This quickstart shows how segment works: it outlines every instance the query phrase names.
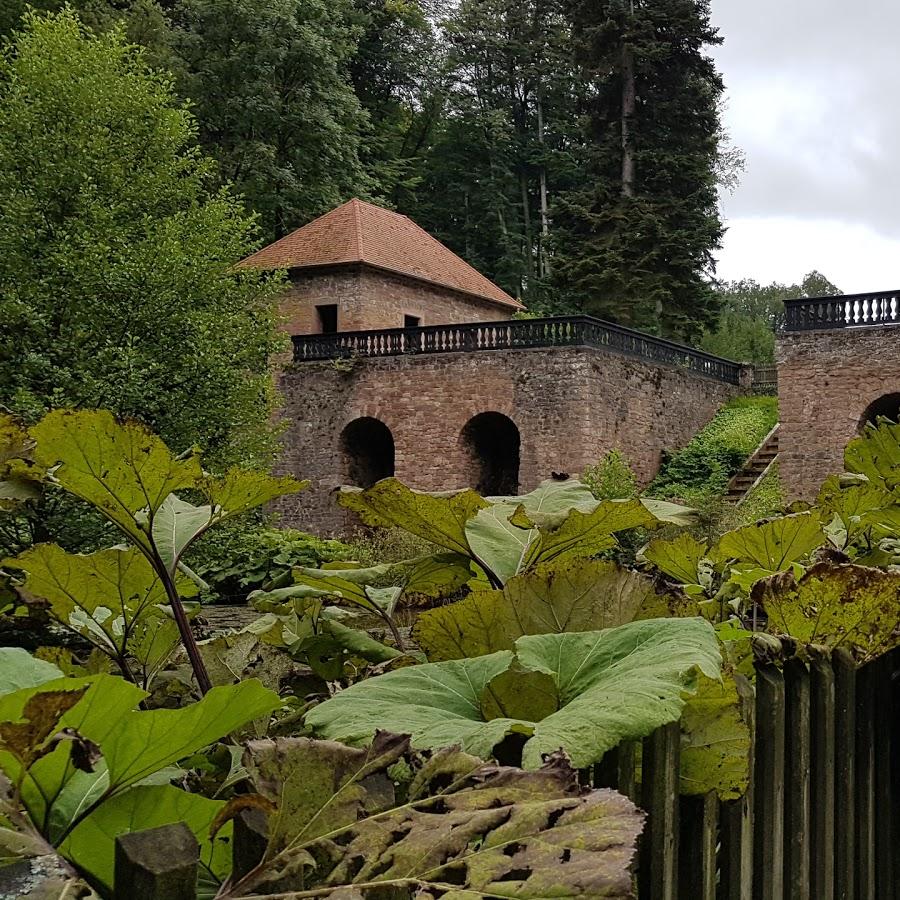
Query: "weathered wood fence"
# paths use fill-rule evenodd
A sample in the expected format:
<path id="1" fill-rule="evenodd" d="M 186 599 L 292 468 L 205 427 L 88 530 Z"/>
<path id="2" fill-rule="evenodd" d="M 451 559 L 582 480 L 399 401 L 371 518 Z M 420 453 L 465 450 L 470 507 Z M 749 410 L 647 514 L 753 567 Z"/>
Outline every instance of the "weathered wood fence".
<path id="1" fill-rule="evenodd" d="M 636 745 L 627 743 L 607 755 L 589 775 L 596 786 L 615 787 L 632 798 L 648 813 L 636 869 L 639 900 L 900 900 L 900 653 L 894 652 L 859 668 L 849 653 L 840 649 L 830 656 L 816 653 L 809 664 L 793 656 L 756 662 L 756 688 L 745 690 L 746 711 L 752 727 L 750 790 L 741 800 L 720 802 L 715 796 L 679 797 L 679 724 L 662 727 L 643 741 L 638 776 Z M 118 838 L 115 900 L 194 900 L 198 847 L 185 825 L 174 825 Z M 245 811 L 235 822 L 234 855 L 236 873 L 245 874 L 261 858 L 265 848 L 264 823 L 254 820 L 255 811 Z"/>

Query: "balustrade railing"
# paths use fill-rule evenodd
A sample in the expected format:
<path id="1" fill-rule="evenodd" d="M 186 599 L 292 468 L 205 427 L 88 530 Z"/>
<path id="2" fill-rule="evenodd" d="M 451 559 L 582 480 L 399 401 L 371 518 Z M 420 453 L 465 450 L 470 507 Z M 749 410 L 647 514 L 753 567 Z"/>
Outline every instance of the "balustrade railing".
<path id="1" fill-rule="evenodd" d="M 459 352 L 574 346 L 602 348 L 654 362 L 677 366 L 727 383 L 738 384 L 740 379 L 740 364 L 680 344 L 587 316 L 510 320 L 498 322 L 458 324 L 293 336 L 294 362 Z"/>
<path id="2" fill-rule="evenodd" d="M 825 330 L 864 326 L 900 324 L 900 290 L 811 298 L 802 298 L 785 301 L 785 331 Z"/>

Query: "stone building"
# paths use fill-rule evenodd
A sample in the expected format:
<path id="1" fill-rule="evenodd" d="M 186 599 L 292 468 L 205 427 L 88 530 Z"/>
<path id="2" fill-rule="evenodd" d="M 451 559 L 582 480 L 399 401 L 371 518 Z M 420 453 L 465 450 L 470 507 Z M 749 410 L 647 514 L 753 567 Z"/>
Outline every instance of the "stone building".
<path id="1" fill-rule="evenodd" d="M 339 531 L 349 523 L 329 494 L 342 483 L 366 486 L 393 474 L 416 489 L 445 490 L 470 486 L 488 495 L 529 491 L 554 472 L 577 474 L 613 447 L 622 451 L 644 484 L 653 478 L 664 452 L 682 447 L 747 380 L 740 364 L 589 317 L 514 320 L 520 304 L 404 216 L 353 200 L 249 257 L 244 265 L 287 268 L 291 283 L 280 308 L 293 340 L 293 360 L 282 369 L 280 382 L 287 425 L 280 470 L 313 480 L 313 489 L 282 500 L 284 522 L 322 532 Z"/>
<path id="2" fill-rule="evenodd" d="M 524 307 L 405 216 L 353 199 L 246 258 L 240 265 L 286 269 L 291 286 L 282 299 L 281 310 L 289 334 L 317 334 L 507 319 Z"/>
<path id="3" fill-rule="evenodd" d="M 843 452 L 847 443 L 867 424 L 883 416 L 895 421 L 900 420 L 900 290 L 869 293 L 793 300 L 786 303 L 786 322 L 777 345 L 779 412 L 779 474 L 788 499 L 814 499 L 821 482 L 829 475 L 843 471 Z"/>

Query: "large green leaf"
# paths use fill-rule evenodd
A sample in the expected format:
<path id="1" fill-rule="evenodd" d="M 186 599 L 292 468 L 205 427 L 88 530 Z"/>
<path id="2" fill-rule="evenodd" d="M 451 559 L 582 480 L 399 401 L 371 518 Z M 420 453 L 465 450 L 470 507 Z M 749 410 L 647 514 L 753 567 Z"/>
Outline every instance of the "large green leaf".
<path id="1" fill-rule="evenodd" d="M 504 584 L 525 567 L 534 543 L 540 540 L 540 533 L 537 528 L 515 526 L 510 520 L 520 507 L 516 504 L 503 502 L 494 504 L 481 510 L 467 522 L 465 532 L 471 550 L 478 563 L 490 571 L 500 583 Z"/>
<path id="2" fill-rule="evenodd" d="M 517 657 L 521 667 L 551 676 L 559 694 L 559 711 L 537 723 L 523 753 L 523 765 L 534 768 L 543 754 L 563 746 L 578 767 L 598 761 L 604 753 L 622 741 L 646 736 L 662 724 L 679 719 L 687 694 L 696 691 L 698 671 L 710 678 L 720 677 L 721 658 L 714 630 L 704 619 L 689 618 L 643 620 L 600 632 L 522 637 L 517 643 Z"/>
<path id="3" fill-rule="evenodd" d="M 0 696 L 25 688 L 36 687 L 46 682 L 64 677 L 62 672 L 56 665 L 33 656 L 24 649 L 15 647 L 1 647 L 0 652 Z"/>
<path id="4" fill-rule="evenodd" d="M 103 759 L 91 772 L 82 771 L 73 764 L 74 741 L 59 741 L 53 750 L 31 764 L 22 785 L 22 799 L 31 818 L 52 842 L 59 840 L 94 803 L 103 803 L 153 774 L 281 705 L 280 698 L 253 679 L 231 686 L 213 688 L 200 702 L 179 710 L 135 711 L 135 707 L 147 693 L 118 677 L 103 675 L 80 679 L 60 679 L 0 697 L 0 722 L 18 722 L 35 695 L 81 692 L 78 701 L 58 719 L 56 732 L 66 729 L 98 746 Z M 7 749 L 0 747 L 0 768 L 13 783 L 21 779 L 23 764 Z"/>
<path id="5" fill-rule="evenodd" d="M 299 492 L 309 487 L 310 480 L 299 481 L 291 476 L 273 476 L 263 472 L 232 467 L 221 477 L 207 476 L 202 483 L 201 488 L 220 518 L 226 518 L 242 514 L 265 504 L 281 496 Z"/>
<path id="6" fill-rule="evenodd" d="M 699 568 L 709 552 L 708 546 L 694 538 L 689 532 L 683 532 L 671 540 L 663 539 L 654 540 L 642 551 L 641 556 L 661 571 L 681 584 L 698 584 L 702 576 Z"/>
<path id="7" fill-rule="evenodd" d="M 626 623 L 634 618 L 647 598 L 655 593 L 652 582 L 640 574 L 626 570 L 609 561 L 583 560 L 564 566 L 542 567 L 533 572 L 511 578 L 501 590 L 477 592 L 457 603 L 423 612 L 416 623 L 413 636 L 431 661 L 478 656 L 513 647 L 520 636 L 531 634 L 594 631 Z"/>
<path id="8" fill-rule="evenodd" d="M 740 563 L 749 563 L 758 568 L 770 572 L 783 571 L 795 562 L 801 561 L 826 541 L 818 513 L 810 511 L 783 516 L 761 524 L 751 524 L 726 533 L 719 541 L 715 551 L 716 558 L 720 561 L 734 560 Z"/>
<path id="9" fill-rule="evenodd" d="M 751 736 L 747 721 L 746 706 L 752 702 L 752 690 L 743 676 L 726 673 L 721 681 L 702 676 L 696 694 L 688 699 L 683 710 L 680 725 L 682 736 L 680 756 L 680 794 L 702 795 L 714 790 L 722 800 L 736 799 L 746 792 L 750 775 L 749 768 Z"/>
<path id="10" fill-rule="evenodd" d="M 862 435 L 854 439 L 847 445 L 844 455 L 845 468 L 849 472 L 863 475 L 875 486 L 888 492 L 895 492 L 900 486 L 900 424 L 883 421 L 876 426 L 868 423 Z"/>
<path id="11" fill-rule="evenodd" d="M 114 731 L 105 735 L 101 743 L 82 727 L 82 733 L 96 741 L 101 748 L 108 769 L 110 788 L 116 790 L 137 783 L 151 774 L 237 729 L 246 723 L 275 711 L 283 701 L 254 678 L 235 685 L 214 687 L 198 702 L 181 709 L 170 710 L 130 711 L 119 720 Z"/>
<path id="12" fill-rule="evenodd" d="M 170 494 L 160 506 L 153 518 L 152 529 L 152 536 L 156 549 L 168 572 L 174 575 L 182 555 L 192 542 L 202 534 L 214 521 L 214 509 L 208 505 L 197 506 L 182 500 L 174 494 Z"/>
<path id="13" fill-rule="evenodd" d="M 119 423 L 108 411 L 89 411 L 55 410 L 44 417 L 30 432 L 36 442 L 35 459 L 47 468 L 54 467 L 53 476 L 63 488 L 93 505 L 133 540 L 144 547 L 149 547 L 149 538 L 135 517 L 142 512 L 150 519 L 171 493 L 180 489 L 197 487 L 202 477 L 197 456 L 175 457 L 160 439 L 136 422 Z"/>
<path id="14" fill-rule="evenodd" d="M 60 845 L 60 852 L 107 888 L 111 888 L 114 874 L 115 840 L 119 835 L 180 822 L 185 823 L 195 835 L 201 848 L 201 862 L 219 878 L 224 878 L 230 867 L 231 845 L 231 828 L 222 829 L 212 841 L 209 834 L 212 822 L 225 803 L 187 792 L 169 785 L 147 785 L 135 787 L 106 801 L 82 821 Z"/>
<path id="15" fill-rule="evenodd" d="M 505 651 L 474 658 L 426 664 L 394 671 L 353 685 L 307 713 L 306 722 L 324 737 L 359 744 L 370 740 L 378 728 L 411 733 L 414 746 L 439 747 L 458 744 L 465 750 L 486 757 L 501 739 L 512 732 L 526 736 L 522 763 L 532 769 L 540 764 L 541 755 L 563 747 L 577 766 L 590 765 L 621 740 L 641 738 L 662 724 L 679 718 L 685 693 L 695 690 L 697 671 L 717 679 L 722 663 L 714 630 L 706 621 L 694 618 L 641 621 L 597 632 L 531 635 L 518 639 L 515 654 Z M 555 692 L 556 710 L 535 722 L 520 715 L 489 718 L 500 710 L 530 708 L 520 697 L 532 698 L 536 690 L 545 694 L 549 683 Z M 516 677 L 505 677 L 516 662 Z"/>
<path id="16" fill-rule="evenodd" d="M 776 633 L 789 635 L 801 642 L 820 644 L 830 648 L 845 646 L 854 648 L 863 659 L 872 659 L 900 645 L 900 573 L 860 566 L 819 563 L 810 568 L 798 581 L 791 572 L 772 577 L 754 585 L 752 598 L 763 605 L 768 616 L 768 629 Z"/>
<path id="17" fill-rule="evenodd" d="M 557 560 L 589 557 L 616 545 L 614 533 L 639 527 L 653 527 L 659 524 L 657 518 L 638 500 L 617 501 L 609 500 L 598 503 L 595 509 L 586 513 L 577 508 L 572 510 L 559 525 L 541 528 L 540 541 L 535 543 L 529 551 L 527 565 L 532 566 Z"/>
<path id="18" fill-rule="evenodd" d="M 120 658 L 127 652 L 136 658 L 149 676 L 163 664 L 180 641 L 177 628 L 165 609 L 168 599 L 164 586 L 143 554 L 135 548 L 102 550 L 91 554 L 71 554 L 54 544 L 39 544 L 3 564 L 25 573 L 24 587 L 29 595 L 47 601 L 52 616 L 65 626 L 79 633 L 106 652 Z M 196 595 L 196 587 L 189 579 L 178 576 L 175 584 L 182 596 Z"/>
<path id="19" fill-rule="evenodd" d="M 300 482 L 289 476 L 275 477 L 261 472 L 232 468 L 222 478 L 205 477 L 200 486 L 211 503 L 197 506 L 180 499 L 174 494 L 169 495 L 153 516 L 152 535 L 156 549 L 170 573 L 174 574 L 183 554 L 193 542 L 212 525 L 248 511 L 283 495 L 303 490 L 309 485 L 308 481 Z"/>
<path id="20" fill-rule="evenodd" d="M 487 506 L 487 502 L 472 490 L 443 494 L 414 491 L 393 477 L 378 482 L 366 490 L 344 487 L 339 491 L 337 498 L 340 505 L 358 514 L 366 525 L 385 527 L 396 526 L 449 550 L 469 556 L 471 552 L 465 534 L 466 523 L 481 509 Z"/>
<path id="21" fill-rule="evenodd" d="M 372 747 L 359 751 L 333 742 L 288 739 L 250 744 L 243 760 L 261 793 L 278 804 L 268 862 L 227 894 L 232 898 L 303 889 L 331 896 L 398 896 L 474 898 L 492 897 L 545 898 L 603 897 L 624 899 L 632 896 L 631 862 L 643 819 L 628 799 L 611 791 L 580 788 L 573 769 L 558 755 L 534 773 L 486 764 L 455 749 L 441 751 L 429 760 L 406 756 L 404 743 L 394 735 L 380 734 Z M 388 767 L 402 759 L 412 768 L 409 799 L 397 806 Z"/>

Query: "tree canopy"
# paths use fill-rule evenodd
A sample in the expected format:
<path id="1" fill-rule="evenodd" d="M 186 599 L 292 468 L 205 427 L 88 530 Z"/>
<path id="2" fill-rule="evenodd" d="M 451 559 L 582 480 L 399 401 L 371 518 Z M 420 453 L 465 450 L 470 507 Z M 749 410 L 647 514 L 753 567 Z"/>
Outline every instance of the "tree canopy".
<path id="1" fill-rule="evenodd" d="M 58 406 L 103 407 L 153 425 L 173 448 L 204 444 L 219 462 L 264 462 L 272 451 L 270 354 L 279 346 L 272 304 L 279 279 L 232 269 L 257 241 L 253 219 L 230 191 L 219 186 L 215 163 L 198 150 L 196 121 L 175 94 L 170 78 L 149 69 L 143 54 L 114 29 L 96 35 L 86 30 L 70 9 L 43 17 L 27 13 L 22 30 L 0 57 L 0 315 L 7 337 L 0 348 L 0 403 L 30 420 Z"/>

